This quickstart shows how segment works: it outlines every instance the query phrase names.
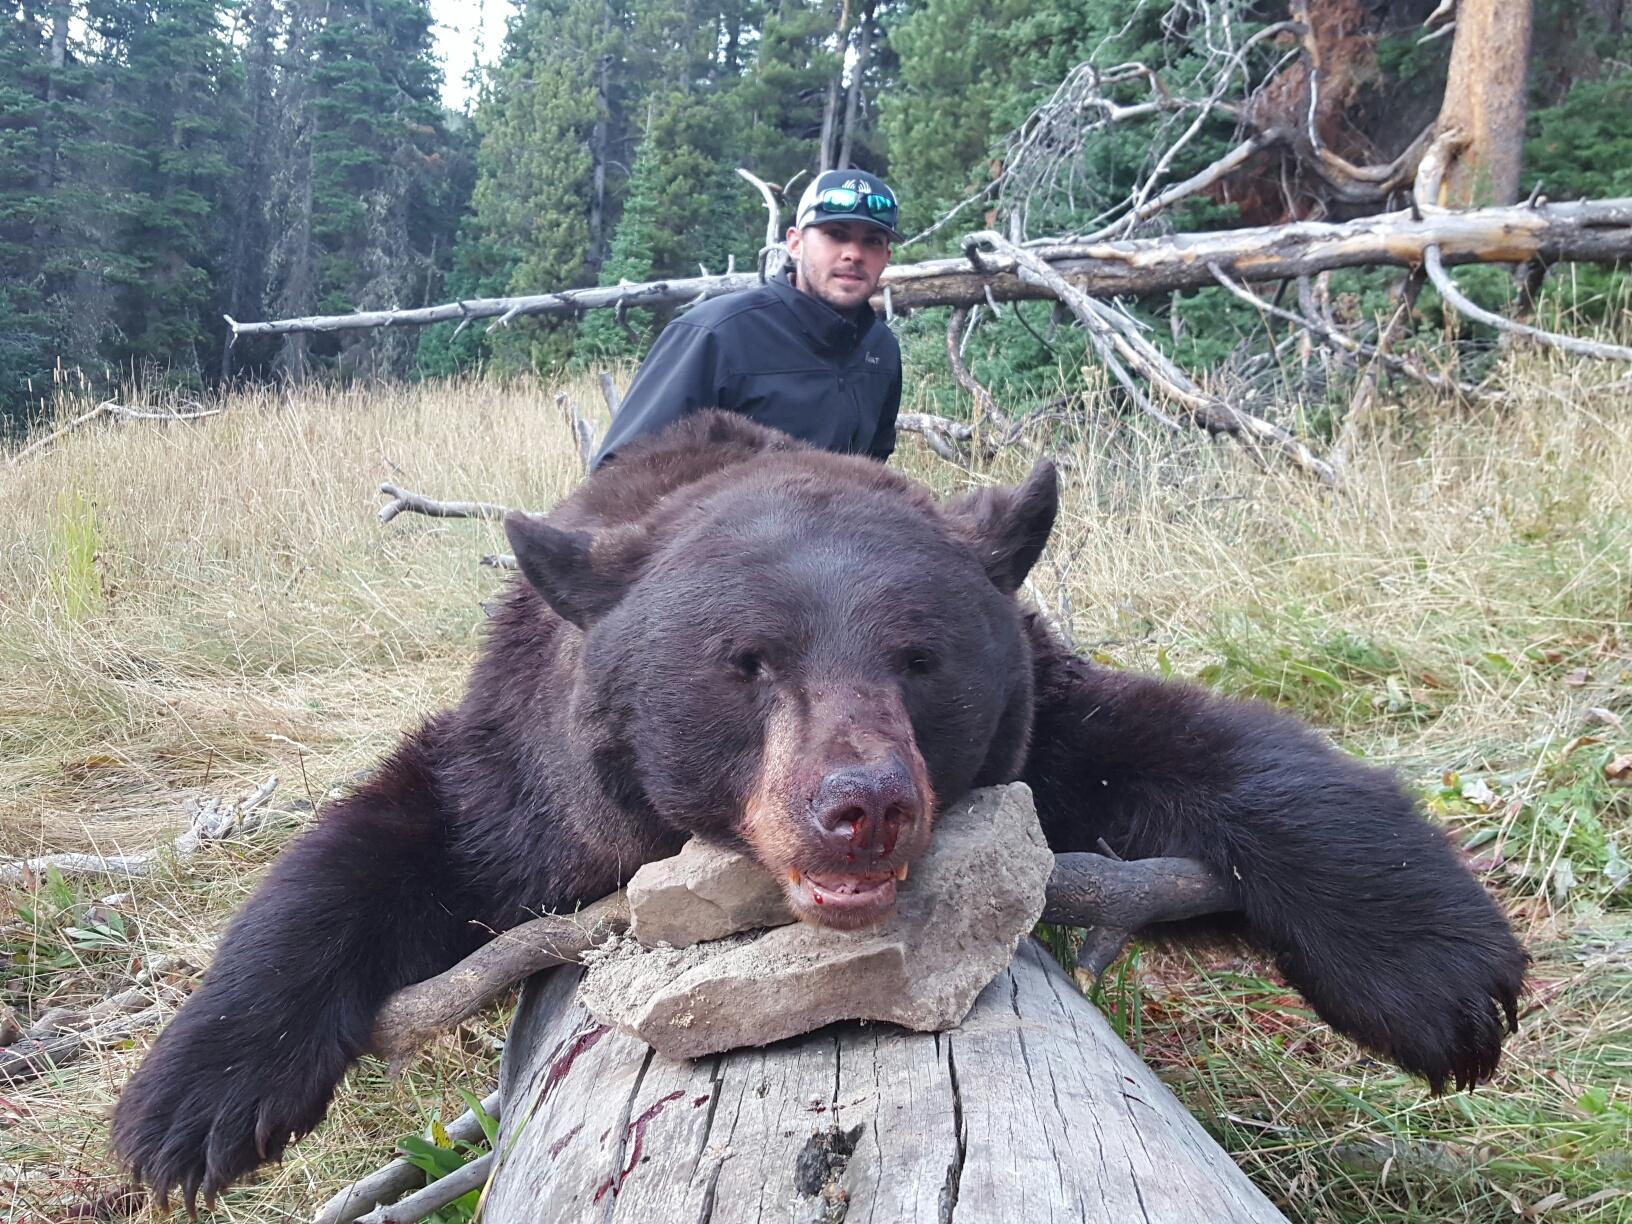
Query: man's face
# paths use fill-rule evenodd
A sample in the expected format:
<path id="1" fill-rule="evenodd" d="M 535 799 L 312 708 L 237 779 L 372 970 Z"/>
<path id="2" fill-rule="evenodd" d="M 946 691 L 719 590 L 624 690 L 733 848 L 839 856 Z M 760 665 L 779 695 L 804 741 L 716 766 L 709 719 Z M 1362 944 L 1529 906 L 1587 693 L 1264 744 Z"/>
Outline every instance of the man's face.
<path id="1" fill-rule="evenodd" d="M 797 266 L 797 285 L 802 291 L 823 301 L 838 311 L 848 313 L 857 310 L 874 293 L 891 254 L 888 236 L 877 226 L 857 221 L 835 220 L 810 225 L 802 230 L 789 228 L 786 244 Z"/>

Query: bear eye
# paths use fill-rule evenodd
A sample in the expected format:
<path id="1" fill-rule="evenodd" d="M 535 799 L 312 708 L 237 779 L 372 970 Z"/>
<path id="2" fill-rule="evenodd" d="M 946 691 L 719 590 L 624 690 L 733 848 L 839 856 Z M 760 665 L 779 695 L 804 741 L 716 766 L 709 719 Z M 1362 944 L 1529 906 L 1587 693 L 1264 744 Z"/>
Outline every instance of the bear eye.
<path id="1" fill-rule="evenodd" d="M 940 663 L 935 653 L 926 647 L 911 647 L 901 651 L 898 657 L 898 668 L 901 673 L 911 676 L 923 676 L 934 672 Z"/>
<path id="2" fill-rule="evenodd" d="M 730 662 L 733 669 L 745 680 L 761 680 L 769 677 L 769 668 L 762 653 L 752 649 L 741 649 L 731 655 Z"/>

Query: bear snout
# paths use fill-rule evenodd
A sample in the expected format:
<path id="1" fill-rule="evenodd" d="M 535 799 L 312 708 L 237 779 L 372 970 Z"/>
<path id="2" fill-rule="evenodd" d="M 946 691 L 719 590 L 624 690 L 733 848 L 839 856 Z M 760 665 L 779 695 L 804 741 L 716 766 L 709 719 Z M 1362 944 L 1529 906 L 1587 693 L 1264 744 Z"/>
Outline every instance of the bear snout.
<path id="1" fill-rule="evenodd" d="M 924 802 L 913 776 L 898 754 L 892 752 L 884 760 L 843 766 L 825 773 L 809 808 L 816 837 L 835 860 L 855 864 L 858 870 L 869 870 L 893 856 L 903 830 L 909 833 L 924 814 Z"/>

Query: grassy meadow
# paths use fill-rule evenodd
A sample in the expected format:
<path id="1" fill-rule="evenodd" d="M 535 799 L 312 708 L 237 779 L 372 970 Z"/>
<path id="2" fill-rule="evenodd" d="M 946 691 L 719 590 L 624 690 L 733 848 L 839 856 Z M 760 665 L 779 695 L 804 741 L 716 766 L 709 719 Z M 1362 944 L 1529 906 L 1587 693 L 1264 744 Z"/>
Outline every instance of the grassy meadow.
<path id="1" fill-rule="evenodd" d="M 1106 977 L 1102 1000 L 1130 1040 L 1288 1216 L 1299 1221 L 1632 1220 L 1632 792 L 1632 687 L 1632 387 L 1623 370 L 1522 352 L 1507 355 L 1490 397 L 1461 406 L 1384 398 L 1350 455 L 1346 488 L 1334 495 L 1289 470 L 1260 471 L 1231 443 L 1166 433 L 1090 394 L 1082 423 L 1050 444 L 1070 464 L 1058 534 L 1027 589 L 1086 652 L 1111 665 L 1161 672 L 1276 702 L 1317 723 L 1347 749 L 1401 769 L 1506 905 L 1534 956 L 1532 988 L 1496 1081 L 1443 1099 L 1334 1036 L 1258 961 L 1136 951 Z M 227 915 L 316 806 L 420 717 L 457 696 L 501 575 L 478 560 L 505 547 L 497 524 L 407 515 L 379 524 L 381 480 L 435 496 L 543 508 L 570 489 L 579 467 L 554 391 L 603 412 L 590 377 L 555 387 L 477 382 L 233 395 L 220 415 L 189 424 L 95 421 L 0 471 L 0 859 L 69 850 L 111 854 L 167 845 L 186 827 L 188 801 L 236 797 L 278 776 L 264 825 L 137 879 L 52 879 L 0 891 L 0 999 L 26 1023 L 54 1006 L 82 1008 L 120 991 L 156 961 L 167 1007 L 195 980 Z M 388 1159 L 394 1140 L 463 1111 L 458 1090 L 489 1091 L 505 1017 L 495 1013 L 440 1041 L 395 1083 L 372 1061 L 353 1071 L 325 1125 L 255 1182 L 222 1198 L 217 1220 L 304 1220 L 335 1189 Z M 149 1029 L 20 1086 L 0 1086 L 0 1211 L 21 1222 L 83 1218 L 120 1184 L 106 1147 L 106 1111 L 153 1034 Z M 966 472 L 904 435 L 896 464 L 945 492 L 1019 477 L 1030 461 L 1022 447 Z M 64 421 L 90 405 L 65 396 Z"/>

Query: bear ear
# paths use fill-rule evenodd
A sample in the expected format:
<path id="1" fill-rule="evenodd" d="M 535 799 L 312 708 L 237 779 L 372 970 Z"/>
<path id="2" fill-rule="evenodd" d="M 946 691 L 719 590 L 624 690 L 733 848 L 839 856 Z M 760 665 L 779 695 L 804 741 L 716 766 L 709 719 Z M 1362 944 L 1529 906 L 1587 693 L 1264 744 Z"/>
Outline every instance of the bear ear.
<path id="1" fill-rule="evenodd" d="M 526 513 L 511 511 L 504 516 L 504 528 L 520 569 L 529 583 L 558 615 L 582 630 L 616 606 L 638 573 L 650 546 L 645 531 L 612 531 L 597 537 L 581 531 L 564 531 Z"/>
<path id="2" fill-rule="evenodd" d="M 1007 594 L 1016 592 L 1045 547 L 1058 510 L 1058 482 L 1054 463 L 1041 459 L 1020 486 L 988 488 L 957 498 L 946 507 L 958 534 L 972 547 L 994 585 Z"/>

